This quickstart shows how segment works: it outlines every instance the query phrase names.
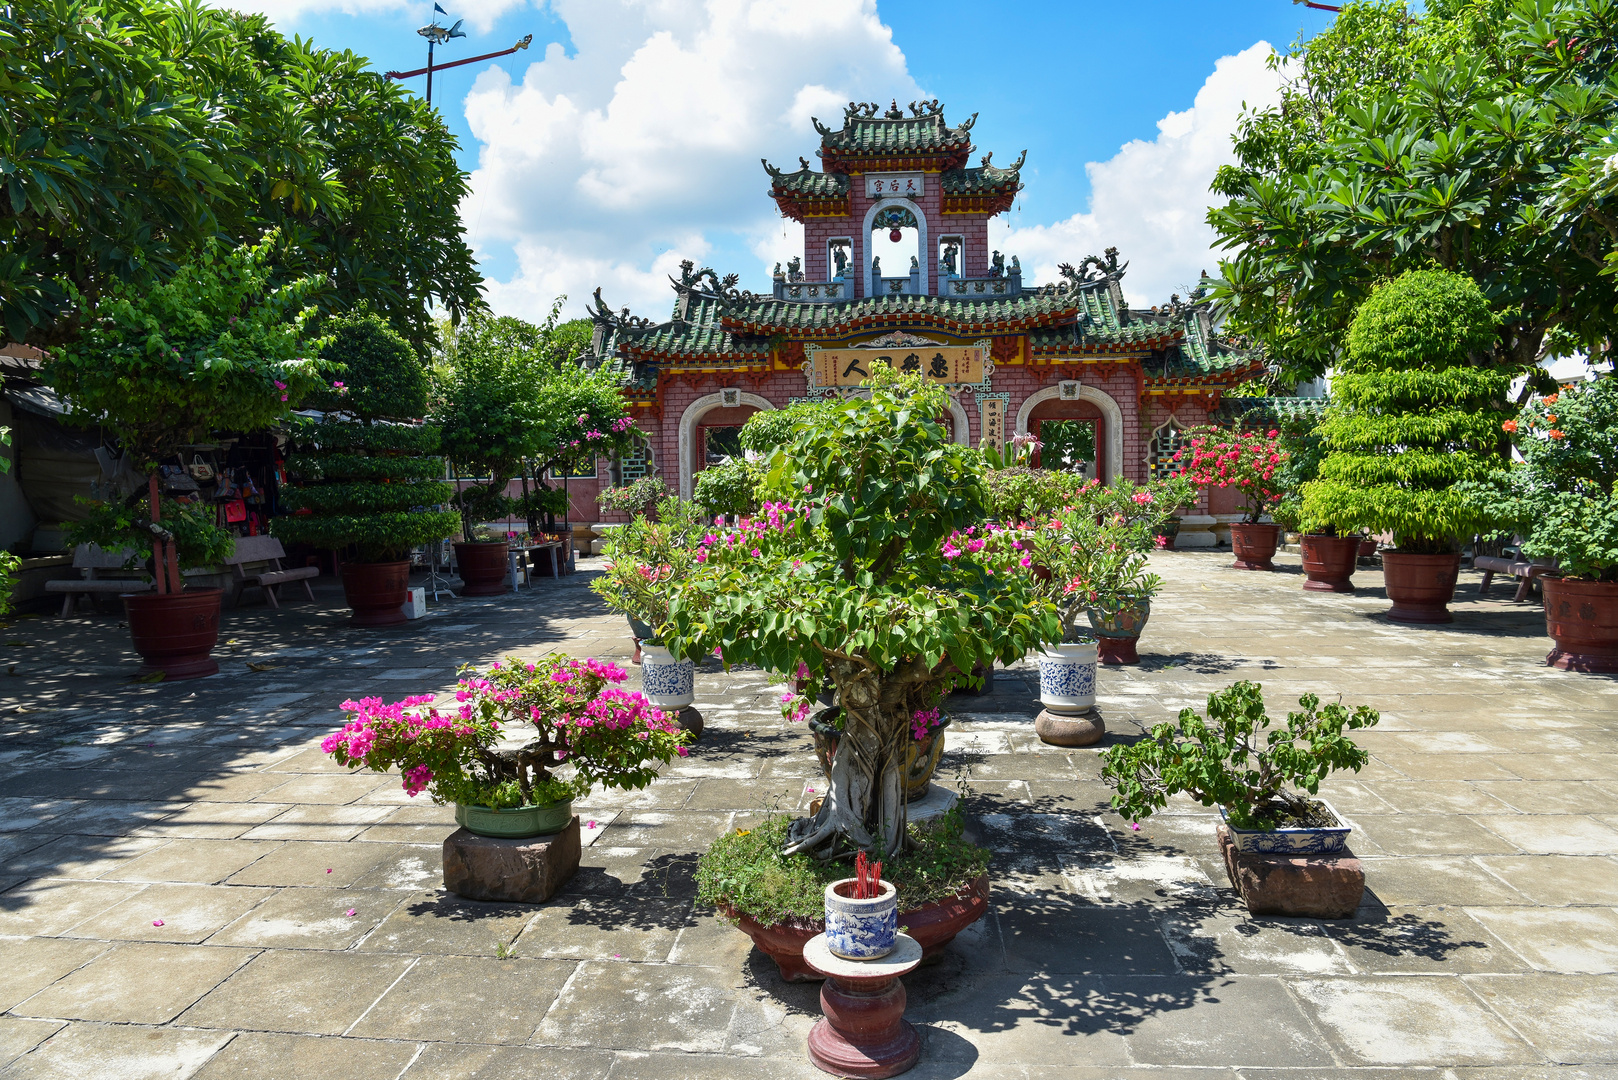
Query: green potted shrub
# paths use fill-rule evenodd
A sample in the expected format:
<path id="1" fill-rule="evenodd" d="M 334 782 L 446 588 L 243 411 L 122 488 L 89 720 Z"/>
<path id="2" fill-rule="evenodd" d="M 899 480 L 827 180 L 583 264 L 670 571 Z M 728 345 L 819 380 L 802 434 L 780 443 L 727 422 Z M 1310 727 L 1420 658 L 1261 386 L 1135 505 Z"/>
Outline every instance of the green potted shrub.
<path id="1" fill-rule="evenodd" d="M 1318 793 L 1320 784 L 1333 770 L 1362 768 L 1370 756 L 1346 732 L 1368 728 L 1379 722 L 1379 713 L 1363 705 L 1351 711 L 1338 702 L 1322 705 L 1314 693 L 1300 697 L 1301 711 L 1288 713 L 1284 727 L 1274 728 L 1266 713 L 1261 685 L 1243 680 L 1208 696 L 1206 719 L 1191 708 L 1182 709 L 1175 723 L 1156 724 L 1140 741 L 1103 750 L 1101 778 L 1115 790 L 1111 805 L 1131 825 L 1164 808 L 1171 797 L 1184 793 L 1205 806 L 1218 806 L 1228 843 L 1236 852 L 1277 855 L 1333 855 L 1343 853 L 1351 828 Z M 1351 915 L 1358 899 L 1343 905 Z"/>
<path id="2" fill-rule="evenodd" d="M 270 234 L 259 245 L 231 248 L 213 242 L 160 286 L 113 283 L 94 302 L 73 296 L 84 317 L 79 338 L 52 351 L 43 375 L 71 407 L 74 421 L 109 431 L 148 477 L 142 521 L 153 556 L 149 565 L 157 590 L 124 597 L 132 638 L 147 667 L 172 679 L 198 677 L 218 671 L 209 654 L 216 642 L 222 589 L 184 588 L 174 532 L 163 525 L 158 468 L 185 446 L 210 440 L 218 431 L 258 432 L 286 418 L 291 404 L 324 387 L 324 362 L 306 357 L 323 344 L 306 333 L 321 280 L 313 276 L 273 287 L 270 261 L 276 237 Z"/>
<path id="3" fill-rule="evenodd" d="M 329 321 L 333 336 L 321 356 L 342 371 L 330 393 L 323 393 L 313 402 L 329 407 L 322 422 L 297 424 L 289 430 L 288 471 L 297 483 L 283 490 L 282 505 L 292 513 L 271 520 L 270 533 L 287 542 L 303 543 L 340 553 L 343 586 L 355 626 L 386 626 L 403 622 L 412 548 L 439 542 L 456 531 L 460 517 L 447 507 L 452 492 L 444 479 L 444 460 L 434 454 L 439 442 L 438 430 L 417 420 L 426 410 L 427 376 L 409 346 L 376 315 L 362 313 Z"/>
<path id="4" fill-rule="evenodd" d="M 688 658 L 674 656 L 665 645 L 671 604 L 701 555 L 699 522 L 676 514 L 669 520 L 653 521 L 639 515 L 613 533 L 603 552 L 607 560 L 604 571 L 589 584 L 612 610 L 627 617 L 635 643 L 637 661 L 643 666 L 643 685 L 650 700 L 658 707 L 681 712 L 694 701 L 695 664 Z M 669 498 L 663 505 L 678 502 Z"/>
<path id="5" fill-rule="evenodd" d="M 1515 419 L 1503 422 L 1524 460 L 1495 475 L 1490 485 L 1473 488 L 1505 525 L 1526 535 L 1521 551 L 1531 557 L 1555 560 L 1557 571 L 1541 577 L 1548 633 L 1555 643 L 1546 663 L 1564 670 L 1618 673 L 1618 379 L 1604 378 L 1588 383 L 1570 384 L 1525 406 Z"/>
<path id="6" fill-rule="evenodd" d="M 1495 527 L 1487 507 L 1460 484 L 1483 480 L 1504 464 L 1501 425 L 1514 412 L 1506 400 L 1513 373 L 1496 365 L 1491 350 L 1498 332 L 1488 302 L 1471 278 L 1444 271 L 1408 271 L 1379 289 L 1360 306 L 1347 335 L 1346 354 L 1332 380 L 1332 403 L 1318 430 L 1328 449 L 1315 480 L 1304 487 L 1303 512 L 1308 519 L 1341 532 L 1393 533 L 1396 547 L 1383 553 L 1386 589 L 1393 603 L 1387 617 L 1400 622 L 1437 623 L 1453 621 L 1447 607 L 1459 572 L 1459 541 Z"/>
<path id="7" fill-rule="evenodd" d="M 758 461 L 740 457 L 719 464 L 707 466 L 697 474 L 694 486 L 692 501 L 711 517 L 722 516 L 733 519 L 757 514 L 760 504 L 757 488 L 763 474 Z"/>
<path id="8" fill-rule="evenodd" d="M 640 695 L 614 688 L 627 674 L 611 663 L 553 654 L 535 662 L 508 657 L 484 672 L 463 669 L 453 706 L 440 711 L 430 693 L 387 705 L 377 698 L 343 702 L 348 723 L 323 741 L 322 750 L 346 768 L 401 773 L 403 790 L 412 798 L 425 790 L 435 803 L 456 805 L 456 821 L 475 834 L 498 837 L 529 837 L 562 831 L 572 819 L 572 800 L 586 796 L 597 785 L 615 789 L 641 789 L 657 777 L 659 767 L 686 753 L 687 736 Z M 508 743 L 521 732 L 527 739 L 517 747 Z M 570 777 L 557 775 L 564 762 L 572 768 Z"/>

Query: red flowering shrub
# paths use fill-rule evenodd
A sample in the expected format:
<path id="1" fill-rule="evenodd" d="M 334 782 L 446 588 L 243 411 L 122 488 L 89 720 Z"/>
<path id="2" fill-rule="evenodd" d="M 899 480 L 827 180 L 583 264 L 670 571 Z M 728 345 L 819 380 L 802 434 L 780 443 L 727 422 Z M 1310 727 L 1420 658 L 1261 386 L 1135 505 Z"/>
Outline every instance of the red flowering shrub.
<path id="1" fill-rule="evenodd" d="M 1277 471 L 1289 455 L 1281 448 L 1277 431 L 1271 430 L 1264 434 L 1256 432 L 1194 434 L 1189 441 L 1189 458 L 1184 465 L 1184 475 L 1199 487 L 1234 487 L 1247 498 L 1246 521 L 1255 524 L 1286 495 L 1276 478 Z M 1180 451 L 1173 456 L 1179 461 L 1188 451 Z"/>

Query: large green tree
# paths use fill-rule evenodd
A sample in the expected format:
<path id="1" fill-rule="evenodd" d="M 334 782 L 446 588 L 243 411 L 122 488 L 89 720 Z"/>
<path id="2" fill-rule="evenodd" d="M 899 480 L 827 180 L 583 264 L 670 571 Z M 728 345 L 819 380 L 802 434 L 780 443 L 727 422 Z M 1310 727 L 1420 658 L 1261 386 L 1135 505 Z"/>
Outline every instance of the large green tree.
<path id="1" fill-rule="evenodd" d="M 1290 378 L 1315 376 L 1338 361 L 1353 314 L 1376 285 L 1406 270 L 1438 266 L 1476 279 L 1500 323 L 1494 362 L 1525 369 L 1548 356 L 1585 351 L 1595 363 L 1610 358 L 1618 327 L 1618 216 L 1613 209 L 1618 180 L 1611 171 L 1618 97 L 1618 0 L 1431 0 L 1420 16 L 1393 0 L 1349 3 L 1330 29 L 1297 45 L 1284 62 L 1287 79 L 1279 105 L 1245 115 L 1235 140 L 1237 162 L 1220 170 L 1213 189 L 1229 200 L 1207 216 L 1231 256 L 1221 262 L 1220 297 L 1230 304 L 1230 329 L 1261 338 Z"/>
<path id="2" fill-rule="evenodd" d="M 322 312 L 341 312 L 365 301 L 420 349 L 434 337 L 429 303 L 457 317 L 480 302 L 480 282 L 456 209 L 468 188 L 454 157 L 456 143 L 435 111 L 352 53 L 328 51 L 274 32 L 263 17 L 207 8 L 196 0 L 36 0 L 0 8 L 0 320 L 7 337 L 48 346 L 69 341 L 79 332 L 85 309 L 114 281 L 141 286 L 160 283 L 211 238 L 252 244 L 275 228 L 281 238 L 272 260 L 277 283 L 317 275 L 325 285 L 315 299 Z M 70 301 L 70 286 L 84 297 L 84 306 Z"/>

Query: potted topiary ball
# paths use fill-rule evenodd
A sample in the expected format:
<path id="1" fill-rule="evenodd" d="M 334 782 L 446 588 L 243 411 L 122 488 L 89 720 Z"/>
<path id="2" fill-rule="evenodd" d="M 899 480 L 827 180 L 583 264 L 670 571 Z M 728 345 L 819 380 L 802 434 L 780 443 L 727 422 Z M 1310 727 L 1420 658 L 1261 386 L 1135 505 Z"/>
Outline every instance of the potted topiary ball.
<path id="1" fill-rule="evenodd" d="M 437 450 L 438 430 L 413 419 L 426 411 L 426 374 L 409 345 L 377 316 L 363 312 L 328 323 L 334 335 L 321 356 L 342 370 L 335 386 L 312 402 L 328 408 L 323 421 L 294 426 L 287 467 L 297 484 L 284 490 L 282 504 L 293 513 L 271 521 L 271 534 L 287 541 L 305 543 L 343 553 L 342 578 L 354 625 L 381 626 L 404 623 L 411 549 L 453 535 L 460 517 L 447 507 L 451 494 Z"/>
<path id="2" fill-rule="evenodd" d="M 1515 412 L 1506 401 L 1513 374 L 1490 361 L 1497 328 L 1486 298 L 1469 277 L 1444 271 L 1410 271 L 1377 290 L 1361 306 L 1348 332 L 1346 355 L 1332 381 L 1332 404 L 1318 430 L 1328 449 L 1315 480 L 1304 486 L 1303 514 L 1342 533 L 1393 532 L 1397 546 L 1382 555 L 1392 621 L 1439 624 L 1454 619 L 1447 607 L 1458 577 L 1460 540 L 1495 529 L 1495 516 L 1463 484 L 1483 480 L 1505 463 L 1501 424 Z"/>
<path id="3" fill-rule="evenodd" d="M 220 431 L 250 432 L 264 430 L 287 416 L 292 403 L 323 386 L 324 363 L 307 357 L 322 344 L 305 331 L 315 311 L 309 302 L 324 283 L 315 276 L 272 287 L 271 251 L 278 241 L 272 233 L 256 246 L 229 247 L 213 242 L 160 286 L 113 284 L 95 302 L 73 295 L 84 316 L 79 338 L 52 351 L 43 375 L 71 407 L 74 421 L 112 433 L 148 479 L 144 493 L 134 492 L 114 513 L 132 511 L 143 500 L 140 513 L 124 513 L 127 525 L 142 532 L 153 554 L 148 566 L 156 585 L 155 592 L 125 596 L 131 634 L 148 670 L 172 679 L 198 677 L 218 671 L 209 654 L 216 640 L 222 589 L 186 588 L 181 577 L 181 546 L 228 556 L 233 542 L 208 521 L 204 529 L 219 536 L 186 539 L 165 524 L 158 469 L 183 447 L 207 441 Z"/>

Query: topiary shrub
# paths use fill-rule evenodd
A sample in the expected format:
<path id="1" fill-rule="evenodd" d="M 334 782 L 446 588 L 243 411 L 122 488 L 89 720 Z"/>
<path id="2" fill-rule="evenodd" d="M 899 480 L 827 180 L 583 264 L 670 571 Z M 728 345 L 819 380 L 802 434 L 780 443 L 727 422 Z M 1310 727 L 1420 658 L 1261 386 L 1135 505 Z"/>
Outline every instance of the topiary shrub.
<path id="1" fill-rule="evenodd" d="M 460 524 L 460 514 L 444 508 L 452 497 L 451 485 L 443 481 L 444 459 L 433 455 L 440 445 L 438 428 L 409 421 L 426 411 L 427 379 L 409 345 L 375 315 L 362 314 L 330 322 L 334 336 L 321 358 L 344 367 L 348 378 L 336 380 L 338 396 L 328 401 L 337 407 L 320 423 L 304 423 L 292 431 L 294 448 L 287 461 L 288 470 L 299 483 L 283 491 L 282 504 L 294 513 L 271 521 L 271 533 L 281 539 L 339 551 L 353 551 L 363 562 L 389 562 L 407 558 L 412 548 L 454 535 Z"/>
<path id="2" fill-rule="evenodd" d="M 1432 555 L 1454 550 L 1457 540 L 1492 527 L 1484 502 L 1455 487 L 1463 481 L 1481 480 L 1505 462 L 1501 424 L 1515 412 L 1506 400 L 1513 372 L 1492 364 L 1496 324 L 1485 297 L 1469 277 L 1444 271 L 1411 271 L 1377 290 L 1360 308 L 1347 336 L 1347 354 L 1332 382 L 1332 404 L 1318 430 L 1327 450 L 1316 479 L 1304 487 L 1302 517 L 1344 531 L 1392 532 L 1401 552 Z"/>

